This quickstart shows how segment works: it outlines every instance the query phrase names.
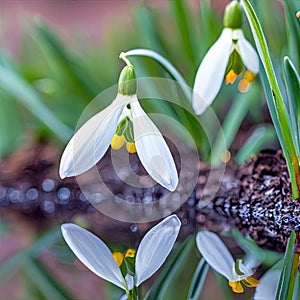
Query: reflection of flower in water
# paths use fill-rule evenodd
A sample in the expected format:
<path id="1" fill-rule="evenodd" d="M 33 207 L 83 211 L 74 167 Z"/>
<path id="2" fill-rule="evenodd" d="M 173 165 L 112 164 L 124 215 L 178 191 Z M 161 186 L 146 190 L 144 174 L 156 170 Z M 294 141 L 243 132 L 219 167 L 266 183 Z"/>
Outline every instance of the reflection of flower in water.
<path id="1" fill-rule="evenodd" d="M 259 281 L 252 277 L 253 272 L 249 267 L 243 264 L 241 259 L 238 259 L 235 261 L 225 245 L 221 240 L 215 233 L 208 231 L 204 230 L 199 232 L 196 237 L 197 246 L 199 250 L 203 257 L 210 266 L 216 271 L 228 279 L 230 286 L 234 292 L 239 293 L 243 293 L 244 291 L 242 284 L 249 287 L 255 287 L 259 285 Z"/>
<path id="2" fill-rule="evenodd" d="M 112 254 L 104 242 L 88 231 L 74 224 L 63 224 L 61 228 L 65 240 L 76 256 L 93 272 L 100 277 L 108 281 L 125 290 L 127 294 L 154 274 L 161 266 L 171 251 L 176 240 L 181 226 L 181 222 L 176 215 L 171 215 L 152 228 L 143 238 L 137 250 L 136 255 L 133 249 L 129 249 L 124 257 L 135 258 L 135 263 L 133 260 L 133 267 L 128 268 L 126 263 L 126 268 L 122 270 L 119 266 L 121 266 L 124 258 L 122 254 L 118 253 Z"/>

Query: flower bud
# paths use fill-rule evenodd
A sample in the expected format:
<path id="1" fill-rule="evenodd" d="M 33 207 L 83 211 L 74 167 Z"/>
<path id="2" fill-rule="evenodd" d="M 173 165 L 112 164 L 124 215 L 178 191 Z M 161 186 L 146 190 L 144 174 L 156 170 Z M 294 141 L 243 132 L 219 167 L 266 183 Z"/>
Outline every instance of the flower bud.
<path id="1" fill-rule="evenodd" d="M 226 6 L 224 14 L 223 23 L 224 27 L 233 29 L 237 29 L 241 28 L 242 24 L 242 11 L 239 2 L 236 0 L 234 0 Z"/>
<path id="2" fill-rule="evenodd" d="M 128 96 L 136 94 L 137 85 L 136 82 L 136 77 L 134 69 L 135 68 L 131 65 L 123 68 L 120 75 L 118 85 L 118 92 L 123 95 L 128 95 Z"/>

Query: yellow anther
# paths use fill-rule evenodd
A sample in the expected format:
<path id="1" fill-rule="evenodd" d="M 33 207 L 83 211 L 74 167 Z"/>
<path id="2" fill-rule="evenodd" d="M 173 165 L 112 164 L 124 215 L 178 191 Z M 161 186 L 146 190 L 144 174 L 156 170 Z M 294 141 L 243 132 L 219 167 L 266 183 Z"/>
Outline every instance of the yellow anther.
<path id="1" fill-rule="evenodd" d="M 259 285 L 260 283 L 259 281 L 251 276 L 249 276 L 241 282 L 243 283 L 243 284 L 249 287 L 255 287 Z"/>
<path id="2" fill-rule="evenodd" d="M 136 149 L 135 144 L 134 142 L 126 142 L 126 147 L 127 151 L 131 154 L 136 153 Z"/>
<path id="3" fill-rule="evenodd" d="M 249 89 L 251 84 L 247 81 L 248 80 L 243 79 L 239 82 L 238 86 L 238 90 L 242 93 L 246 93 Z"/>
<path id="4" fill-rule="evenodd" d="M 238 293 L 243 293 L 244 291 L 244 289 L 240 282 L 241 281 L 232 282 L 234 281 L 229 281 L 229 285 L 232 289 L 233 292 Z"/>
<path id="5" fill-rule="evenodd" d="M 238 75 L 232 70 L 231 70 L 226 74 L 225 78 L 225 82 L 228 86 L 228 84 L 233 84 L 235 81 Z"/>
<path id="6" fill-rule="evenodd" d="M 135 249 L 130 248 L 126 251 L 125 256 L 126 257 L 133 257 L 131 258 L 135 257 L 136 251 Z"/>
<path id="7" fill-rule="evenodd" d="M 109 144 L 111 144 L 111 148 L 115 150 L 118 150 L 119 149 L 124 145 L 125 139 L 123 135 L 121 136 L 120 136 L 116 134 L 115 134 L 112 139 L 111 143 Z"/>
<path id="8" fill-rule="evenodd" d="M 243 78 L 249 82 L 250 83 L 254 81 L 256 76 L 255 77 L 255 73 L 254 75 L 250 70 L 246 70 L 244 74 Z"/>
<path id="9" fill-rule="evenodd" d="M 119 252 L 113 252 L 112 254 L 119 267 L 120 267 L 123 261 L 124 257 L 123 253 Z"/>

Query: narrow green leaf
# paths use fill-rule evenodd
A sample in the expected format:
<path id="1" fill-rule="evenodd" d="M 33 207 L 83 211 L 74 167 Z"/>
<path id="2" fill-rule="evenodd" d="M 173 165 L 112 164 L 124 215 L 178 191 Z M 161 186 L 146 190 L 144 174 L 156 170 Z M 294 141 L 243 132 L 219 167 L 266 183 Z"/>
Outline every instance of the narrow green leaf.
<path id="1" fill-rule="evenodd" d="M 276 133 L 272 125 L 264 124 L 256 126 L 256 127 L 251 135 L 247 140 L 242 146 L 238 152 L 235 157 L 235 160 L 239 165 L 244 164 L 247 159 L 252 155 L 257 155 L 260 150 L 276 138 Z"/>
<path id="2" fill-rule="evenodd" d="M 215 277 L 219 287 L 222 292 L 222 294 L 226 300 L 234 300 L 233 292 L 231 290 L 228 283 L 228 279 L 226 278 L 222 275 L 215 271 L 213 271 L 214 277 Z"/>
<path id="3" fill-rule="evenodd" d="M 297 276 L 299 267 L 298 268 L 299 260 L 299 256 L 296 252 L 293 257 L 292 268 L 291 272 L 291 276 L 289 284 L 288 289 L 287 299 L 293 299 L 294 294 L 296 294 L 295 288 L 295 284 L 297 280 Z"/>
<path id="4" fill-rule="evenodd" d="M 195 271 L 190 285 L 187 299 L 191 300 L 195 300 L 199 299 L 207 274 L 208 269 L 209 267 L 205 260 L 202 258 L 201 258 L 197 267 Z"/>
<path id="5" fill-rule="evenodd" d="M 72 133 L 71 129 L 70 129 L 59 120 L 56 117 L 43 103 L 34 89 L 18 74 L 0 65 L 0 86 L 5 90 L 11 95 L 13 96 L 23 105 L 34 115 L 48 127 L 61 141 L 65 142 L 71 137 Z"/>
<path id="6" fill-rule="evenodd" d="M 19 110 L 14 100 L 2 90 L 0 90 L 0 96 L 1 100 L 0 105 L 0 156 L 7 154 L 12 150 L 19 144 L 22 132 L 22 127 L 23 123 L 20 115 Z"/>
<path id="7" fill-rule="evenodd" d="M 293 128 L 292 132 L 293 132 L 294 143 L 296 147 L 297 154 L 300 158 L 300 77 L 294 65 L 290 59 L 286 56 L 284 60 L 285 81 L 287 88 L 289 102 L 289 106 L 292 128 Z"/>
<path id="8" fill-rule="evenodd" d="M 33 38 L 44 54 L 44 56 L 47 61 L 49 66 L 60 78 L 71 82 L 74 89 L 84 97 L 90 100 L 94 98 L 99 92 L 100 86 L 100 82 L 96 81 L 86 69 L 83 65 L 79 63 L 78 59 L 73 58 L 67 51 L 65 46 L 56 34 L 45 23 L 40 20 L 36 20 L 36 26 L 37 30 L 33 32 L 32 36 Z"/>
<path id="9" fill-rule="evenodd" d="M 300 198 L 300 171 L 299 162 L 293 142 L 291 129 L 289 123 L 289 117 L 280 91 L 271 60 L 265 37 L 258 19 L 252 6 L 249 0 L 241 0 L 244 9 L 253 34 L 257 49 L 268 78 L 268 83 L 270 87 L 275 109 L 280 127 L 280 129 L 283 139 L 283 144 L 281 140 L 281 146 L 285 155 L 292 185 L 292 194 L 294 199 Z"/>
<path id="10" fill-rule="evenodd" d="M 61 300 L 74 299 L 74 297 L 69 294 L 60 283 L 59 286 L 51 273 L 39 262 L 36 260 L 31 259 L 27 259 L 26 263 L 24 265 L 24 270 L 27 275 L 32 282 L 39 290 L 44 297 L 49 300 Z"/>
<path id="11" fill-rule="evenodd" d="M 289 54 L 295 64 L 299 69 L 300 67 L 300 31 L 299 20 L 297 20 L 296 14 L 299 9 L 300 9 L 299 2 L 298 0 L 285 0 L 284 2 L 283 0 L 285 11 L 285 16 L 286 26 L 288 41 L 289 50 Z"/>
<path id="12" fill-rule="evenodd" d="M 192 235 L 186 239 L 184 243 L 180 245 L 177 249 L 173 249 L 173 254 L 171 258 L 164 267 L 162 271 L 159 275 L 151 289 L 145 296 L 144 300 L 149 300 L 164 299 L 163 297 L 172 280 L 177 273 L 181 268 L 185 267 L 189 256 L 191 251 L 195 245 L 194 235 Z"/>
<path id="13" fill-rule="evenodd" d="M 134 15 L 136 23 L 136 27 L 139 31 L 140 43 L 145 46 L 145 47 L 154 49 L 155 51 L 164 52 L 164 48 L 162 44 L 162 40 L 160 38 L 158 34 L 161 31 L 155 22 L 153 14 L 150 10 L 146 5 L 143 5 L 139 8 L 138 8 Z"/>
<path id="14" fill-rule="evenodd" d="M 29 247 L 16 254 L 4 262 L 0 267 L 0 281 L 6 276 L 17 269 L 21 267 L 26 261 L 28 257 L 35 257 L 39 255 L 43 250 L 53 245 L 61 239 L 61 235 L 60 228 L 55 228 L 55 229 L 51 231 L 44 235 Z"/>
<path id="15" fill-rule="evenodd" d="M 280 300 L 282 299 L 289 300 L 292 298 L 287 298 L 288 294 L 289 286 L 293 267 L 293 263 L 295 247 L 296 234 L 295 231 L 292 231 L 288 242 L 285 254 L 283 261 L 283 267 L 280 278 L 278 286 L 276 293 L 276 297 L 275 300 Z"/>
<path id="16" fill-rule="evenodd" d="M 224 151 L 222 145 L 225 137 L 226 146 L 228 150 L 242 122 L 246 116 L 251 106 L 256 104 L 260 99 L 260 91 L 255 84 L 248 93 L 243 94 L 239 94 L 235 100 L 225 118 L 222 124 L 222 130 L 220 130 L 212 148 L 212 153 L 214 153 L 213 158 L 212 164 L 217 165 L 221 163 L 221 157 Z"/>
<path id="17" fill-rule="evenodd" d="M 54 291 L 57 291 L 61 297 L 60 299 L 73 299 L 76 297 L 75 296 L 71 294 L 69 290 L 66 289 L 62 282 L 58 281 L 56 277 L 40 260 L 33 258 L 30 261 L 30 263 L 35 270 L 43 277 L 43 281 L 47 284 L 48 288 L 50 288 Z M 46 295 L 45 296 L 51 299 L 51 297 L 49 297 L 50 293 L 45 293 Z M 41 292 L 43 292 L 42 289 Z"/>
<path id="18" fill-rule="evenodd" d="M 180 39 L 182 41 L 184 53 L 186 54 L 186 56 L 193 66 L 195 66 L 195 58 L 193 41 L 193 37 L 192 28 L 191 24 L 193 17 L 189 10 L 189 8 L 186 2 L 187 1 L 179 0 L 173 0 L 171 1 L 170 2 L 172 11 L 174 16 L 175 26 L 176 26 L 179 33 Z"/>

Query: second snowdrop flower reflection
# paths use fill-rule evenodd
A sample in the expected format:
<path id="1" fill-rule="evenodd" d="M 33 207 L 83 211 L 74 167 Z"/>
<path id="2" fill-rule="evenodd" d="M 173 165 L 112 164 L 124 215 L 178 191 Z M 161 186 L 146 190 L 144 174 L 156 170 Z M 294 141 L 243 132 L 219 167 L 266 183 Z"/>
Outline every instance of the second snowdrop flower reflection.
<path id="1" fill-rule="evenodd" d="M 208 264 L 216 271 L 225 277 L 229 280 L 229 284 L 233 291 L 237 293 L 243 293 L 244 291 L 242 284 L 249 287 L 256 287 L 260 282 L 251 276 L 253 273 L 251 269 L 243 264 L 241 259 L 238 259 L 235 261 L 225 245 L 221 240 L 215 233 L 208 231 L 204 230 L 197 233 L 196 242 L 198 249 Z"/>
<path id="2" fill-rule="evenodd" d="M 98 276 L 108 281 L 125 290 L 129 299 L 136 299 L 136 292 L 135 288 L 152 276 L 162 265 L 171 251 L 177 238 L 181 226 L 181 222 L 176 215 L 171 215 L 155 226 L 144 236 L 137 250 L 135 257 L 135 264 L 134 273 L 130 272 L 126 274 L 121 272 L 119 265 L 121 265 L 123 257 L 118 258 L 115 253 L 113 257 L 111 252 L 104 242 L 88 231 L 74 224 L 63 224 L 61 227 L 63 236 L 68 245 L 77 257 L 93 272 Z M 127 256 L 132 257 L 135 255 L 131 249 Z"/>
<path id="3" fill-rule="evenodd" d="M 94 166 L 103 157 L 109 146 L 116 150 L 121 148 L 125 142 L 129 153 L 137 152 L 138 156 L 149 175 L 157 182 L 170 191 L 174 191 L 178 183 L 178 177 L 176 167 L 169 149 L 163 137 L 155 125 L 145 113 L 139 103 L 136 93 L 137 86 L 135 72 L 133 67 L 124 55 L 119 56 L 128 64 L 121 72 L 118 85 L 118 93 L 115 99 L 110 105 L 87 121 L 75 134 L 68 144 L 62 156 L 60 166 L 60 177 L 62 178 L 80 175 Z"/>
<path id="4" fill-rule="evenodd" d="M 241 29 L 242 23 L 242 11 L 239 2 L 234 0 L 225 8 L 224 19 L 224 28 L 220 37 L 208 51 L 200 65 L 196 75 L 194 84 L 193 107 L 197 115 L 202 114 L 213 101 L 220 89 L 224 78 L 226 84 L 233 84 L 238 76 L 243 73 L 245 65 L 246 69 L 243 78 L 239 83 L 239 91 L 246 92 L 249 88 L 259 70 L 259 59 L 257 54 L 249 42 L 245 38 Z"/>

